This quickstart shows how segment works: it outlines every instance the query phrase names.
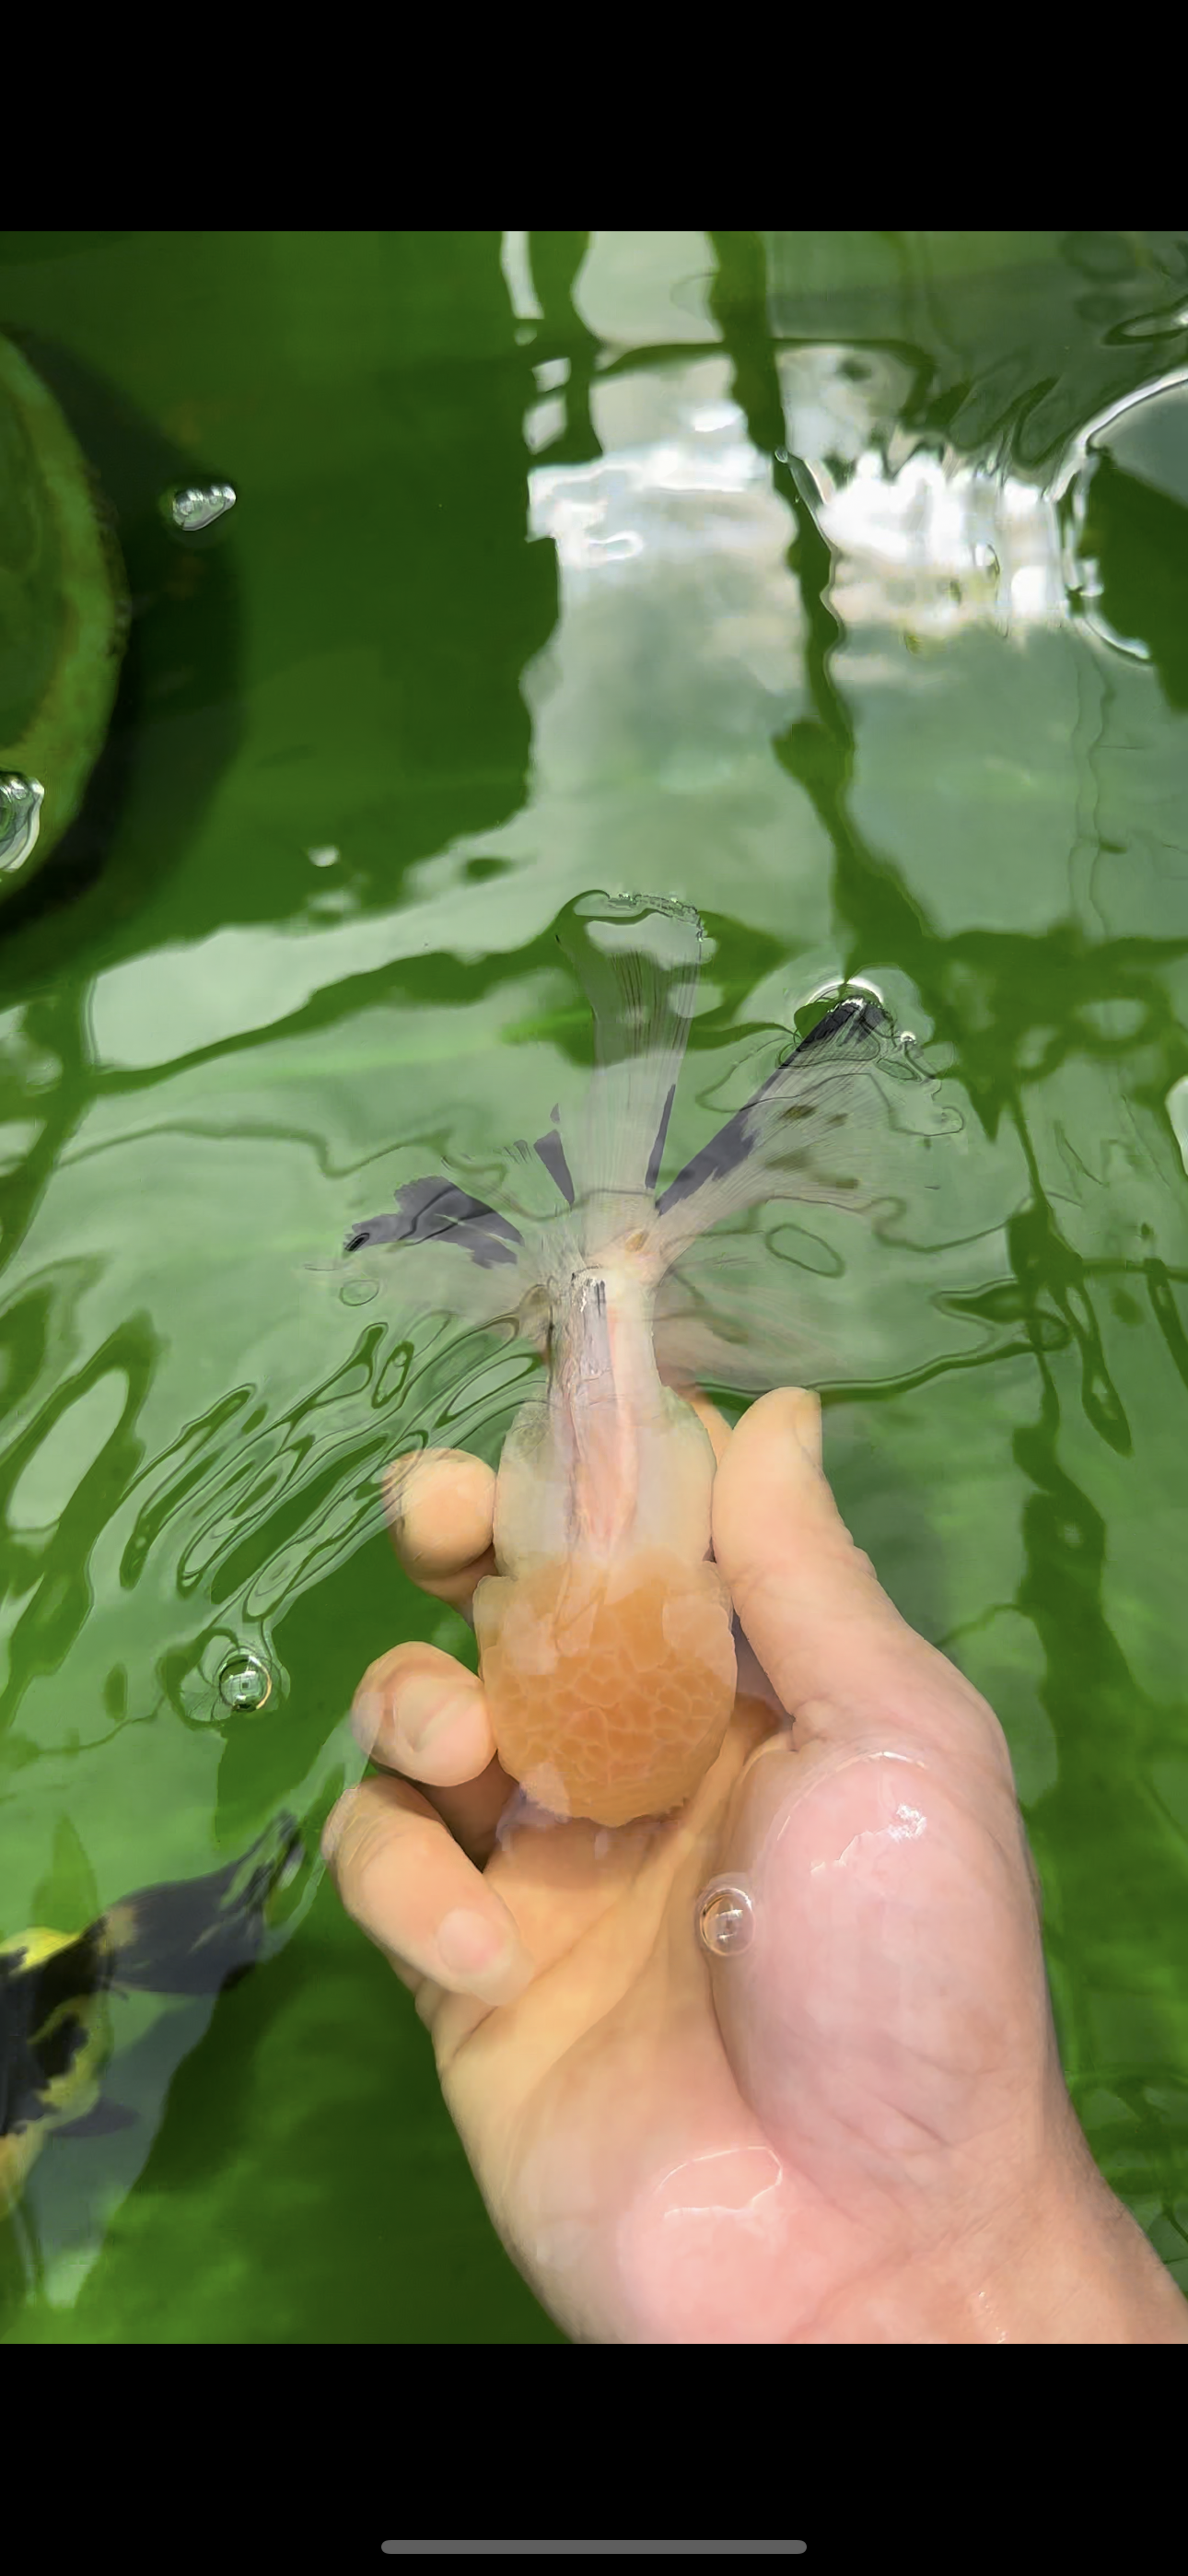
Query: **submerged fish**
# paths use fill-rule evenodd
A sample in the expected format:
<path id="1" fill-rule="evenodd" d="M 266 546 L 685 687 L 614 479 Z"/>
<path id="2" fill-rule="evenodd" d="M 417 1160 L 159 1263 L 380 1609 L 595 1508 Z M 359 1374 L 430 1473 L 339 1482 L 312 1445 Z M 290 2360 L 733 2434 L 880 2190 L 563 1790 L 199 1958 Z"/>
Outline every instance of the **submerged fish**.
<path id="1" fill-rule="evenodd" d="M 198 1880 L 144 1889 L 119 1902 L 78 1934 L 35 1928 L 0 1943 L 0 2213 L 13 2207 L 49 2135 L 95 2135 L 127 2126 L 133 2115 L 101 2098 L 101 2075 L 111 2045 L 106 1997 L 129 1990 L 176 1997 L 216 1994 L 245 1974 L 264 1948 L 267 1901 L 292 1873 L 304 1850 L 297 1827 L 285 1816 L 239 1862 Z"/>
<path id="2" fill-rule="evenodd" d="M 702 1424 L 665 1379 L 696 1376 L 739 1387 L 763 1382 L 774 1336 L 753 1306 L 741 1340 L 724 1335 L 715 1316 L 715 1266 L 730 1260 L 729 1238 L 693 1248 L 724 1220 L 776 1197 L 870 1206 L 874 1197 L 870 1148 L 895 1124 L 895 1087 L 936 1088 L 902 1050 L 881 1007 L 867 994 L 845 996 L 662 1190 L 658 1186 L 676 1083 L 695 1003 L 703 930 L 695 912 L 660 898 L 586 896 L 570 907 L 559 935 L 585 987 L 594 1017 L 595 1068 L 582 1121 L 566 1146 L 557 1127 L 514 1149 L 521 1168 L 547 1174 L 554 1207 L 533 1214 L 510 1188 L 500 1209 L 441 1176 L 412 1181 L 397 1193 L 395 1211 L 354 1227 L 345 1250 L 389 1245 L 400 1261 L 394 1284 L 402 1302 L 509 1329 L 535 1342 L 548 1360 L 547 1389 L 520 1409 L 503 1448 L 495 1491 L 495 1574 L 478 1585 L 473 1610 L 500 1762 L 538 1806 L 610 1826 L 671 1811 L 688 1799 L 720 1749 L 735 1694 L 732 1602 L 710 1554 L 711 1445 Z"/>

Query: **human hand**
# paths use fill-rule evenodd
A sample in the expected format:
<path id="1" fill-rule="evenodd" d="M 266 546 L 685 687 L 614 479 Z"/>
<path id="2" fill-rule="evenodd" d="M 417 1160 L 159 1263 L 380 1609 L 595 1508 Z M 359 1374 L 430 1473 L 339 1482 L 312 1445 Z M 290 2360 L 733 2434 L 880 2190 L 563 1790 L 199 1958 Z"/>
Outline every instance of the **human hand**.
<path id="1" fill-rule="evenodd" d="M 496 1758 L 480 1682 L 438 1649 L 403 1644 L 370 1668 L 355 1707 L 359 1733 L 384 1771 L 341 1799 L 326 1829 L 325 1852 L 348 1910 L 391 1959 L 431 2032 L 446 2100 L 503 2242 L 543 2303 L 573 2339 L 600 2342 L 1188 2341 L 1188 2307 L 1089 2159 L 1059 2069 L 1043 1965 L 1038 1896 L 999 1722 L 964 1678 L 901 1620 L 843 1526 L 821 1470 L 820 1406 L 795 1389 L 762 1398 L 733 1431 L 699 1402 L 717 1452 L 713 1547 L 753 1654 L 795 1723 L 782 1725 L 759 1687 L 740 1691 L 723 1751 L 692 1801 L 675 1817 L 606 1834 L 580 1821 L 494 1840 L 512 1786 Z M 420 1588 L 465 1608 L 490 1559 L 494 1476 L 473 1457 L 435 1451 L 399 1465 L 389 1486 L 397 1552 Z M 711 1961 L 694 1932 L 697 1892 L 719 1875 L 746 1886 L 755 1916 L 750 1947 Z"/>

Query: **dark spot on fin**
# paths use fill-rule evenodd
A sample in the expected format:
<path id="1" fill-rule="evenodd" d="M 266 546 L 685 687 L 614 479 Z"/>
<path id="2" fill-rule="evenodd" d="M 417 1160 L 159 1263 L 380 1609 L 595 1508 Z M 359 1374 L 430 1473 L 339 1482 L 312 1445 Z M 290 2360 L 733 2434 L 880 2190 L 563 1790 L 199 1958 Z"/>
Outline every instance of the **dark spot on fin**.
<path id="1" fill-rule="evenodd" d="M 560 1134 L 547 1132 L 536 1141 L 535 1151 L 562 1196 L 571 1207 L 574 1203 L 575 1192 Z"/>
<path id="2" fill-rule="evenodd" d="M 122 2132 L 137 2124 L 137 2114 L 120 2104 L 101 2098 L 88 2112 L 69 2122 L 55 2124 L 53 2133 L 56 2137 L 81 2139 L 106 2136 Z"/>
<path id="3" fill-rule="evenodd" d="M 753 1103 L 737 1113 L 682 1169 L 657 1201 L 657 1210 L 661 1215 L 712 1179 L 722 1177 L 744 1160 L 752 1145 L 748 1130 Z"/>
<path id="4" fill-rule="evenodd" d="M 649 1190 L 654 1189 L 661 1165 L 666 1137 L 675 1095 L 675 1080 L 669 1089 L 651 1152 L 645 1177 L 645 1187 Z"/>
<path id="5" fill-rule="evenodd" d="M 725 1177 L 749 1156 L 763 1130 L 755 1114 L 773 1091 L 782 1090 L 803 1058 L 811 1058 L 829 1040 L 850 1033 L 858 1059 L 877 1052 L 877 1043 L 891 1026 L 886 1014 L 872 996 L 847 996 L 834 1006 L 789 1053 L 755 1095 L 678 1173 L 656 1204 L 661 1215 L 709 1181 Z M 778 1113 L 792 1119 L 805 1116 L 805 1109 L 790 1096 Z"/>
<path id="6" fill-rule="evenodd" d="M 379 1216 L 354 1226 L 343 1247 L 349 1253 L 371 1244 L 406 1242 L 447 1237 L 481 1267 L 516 1261 L 515 1247 L 524 1239 L 512 1223 L 487 1204 L 476 1199 L 443 1176 L 434 1176 L 408 1183 L 396 1194 L 396 1214 Z"/>
<path id="7" fill-rule="evenodd" d="M 877 1036 L 891 1028 L 888 1016 L 873 995 L 851 995 L 844 998 L 811 1029 L 793 1051 L 794 1056 L 800 1057 L 843 1029 L 851 1025 L 856 1036 L 862 1032 Z"/>

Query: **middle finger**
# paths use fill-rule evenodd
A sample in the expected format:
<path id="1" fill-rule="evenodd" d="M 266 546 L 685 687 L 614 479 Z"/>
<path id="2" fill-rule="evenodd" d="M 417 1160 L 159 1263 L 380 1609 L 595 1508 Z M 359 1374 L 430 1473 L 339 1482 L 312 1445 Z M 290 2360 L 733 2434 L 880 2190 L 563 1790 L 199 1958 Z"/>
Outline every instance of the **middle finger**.
<path id="1" fill-rule="evenodd" d="M 385 1501 L 393 1543 L 403 1568 L 421 1590 L 468 1613 L 473 1592 L 484 1575 L 495 1569 L 491 1545 L 495 1488 L 495 1473 L 481 1459 L 467 1452 L 431 1449 L 397 1458 L 385 1477 Z"/>
<path id="2" fill-rule="evenodd" d="M 352 1708 L 352 1729 L 364 1752 L 378 1765 L 426 1788 L 440 1817 L 472 1856 L 486 1858 L 493 1846 L 497 1823 L 514 1785 L 498 1762 L 486 1698 L 479 1680 L 441 1650 L 425 1644 L 409 1643 L 393 1648 L 368 1668 Z"/>

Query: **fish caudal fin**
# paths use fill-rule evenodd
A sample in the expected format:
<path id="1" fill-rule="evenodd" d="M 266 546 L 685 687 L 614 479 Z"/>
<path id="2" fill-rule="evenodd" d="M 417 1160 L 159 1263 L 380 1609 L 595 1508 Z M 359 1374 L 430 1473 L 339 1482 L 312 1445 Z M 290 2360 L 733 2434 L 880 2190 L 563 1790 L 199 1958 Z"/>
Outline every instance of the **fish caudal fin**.
<path id="1" fill-rule="evenodd" d="M 936 1106 L 937 1085 L 899 1044 L 887 1016 L 872 998 L 853 994 L 840 1001 L 777 1067 L 753 1096 L 679 1172 L 657 1200 L 658 1239 L 667 1261 L 675 1261 L 706 1229 L 731 1216 L 776 1198 L 862 1209 L 885 1192 L 884 1155 L 890 1133 L 905 1128 L 922 1139 L 952 1131 L 956 1113 Z"/>
<path id="2" fill-rule="evenodd" d="M 292 1819 L 282 1818 L 241 1860 L 198 1880 L 147 1888 L 120 1901 L 100 1920 L 111 1985 L 165 1995 L 215 1994 L 244 1974 L 261 1955 L 267 1930 L 266 1909 L 269 1898 L 285 1880 L 302 1854 L 301 1838 Z"/>
<path id="3" fill-rule="evenodd" d="M 695 1008 L 704 934 L 699 916 L 689 907 L 661 897 L 588 894 L 566 908 L 557 937 L 585 989 L 594 1019 L 595 1071 L 584 1116 L 569 1146 L 569 1168 L 578 1201 L 594 1194 L 650 1194 L 656 1183 L 679 1073 Z"/>

